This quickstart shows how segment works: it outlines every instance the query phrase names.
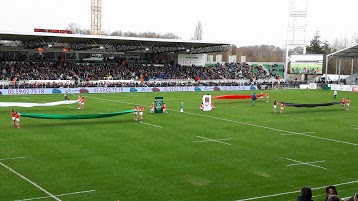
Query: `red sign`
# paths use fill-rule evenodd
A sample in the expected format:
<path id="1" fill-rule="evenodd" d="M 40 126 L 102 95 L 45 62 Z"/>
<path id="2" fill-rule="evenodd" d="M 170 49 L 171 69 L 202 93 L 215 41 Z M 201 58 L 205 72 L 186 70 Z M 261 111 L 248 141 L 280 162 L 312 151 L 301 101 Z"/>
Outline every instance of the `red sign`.
<path id="1" fill-rule="evenodd" d="M 67 34 L 71 34 L 74 33 L 70 30 L 66 30 L 50 29 L 46 29 L 34 28 L 34 32 L 39 32 L 52 33 L 56 33 Z"/>

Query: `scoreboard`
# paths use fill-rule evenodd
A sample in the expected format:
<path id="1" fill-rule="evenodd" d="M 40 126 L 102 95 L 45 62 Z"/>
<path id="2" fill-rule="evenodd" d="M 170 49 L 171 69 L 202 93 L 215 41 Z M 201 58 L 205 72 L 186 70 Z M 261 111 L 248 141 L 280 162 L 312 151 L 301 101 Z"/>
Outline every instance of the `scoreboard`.
<path id="1" fill-rule="evenodd" d="M 50 29 L 46 29 L 34 28 L 34 32 L 40 32 L 51 33 L 55 33 L 68 34 L 72 34 L 74 33 L 70 30 L 66 30 Z"/>

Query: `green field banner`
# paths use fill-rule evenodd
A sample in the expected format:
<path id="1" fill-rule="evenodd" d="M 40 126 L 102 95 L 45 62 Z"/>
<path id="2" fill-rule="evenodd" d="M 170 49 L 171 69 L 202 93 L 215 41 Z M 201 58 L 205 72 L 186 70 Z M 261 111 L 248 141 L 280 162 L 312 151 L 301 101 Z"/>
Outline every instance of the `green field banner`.
<path id="1" fill-rule="evenodd" d="M 155 97 L 154 104 L 155 106 L 154 113 L 163 113 L 162 104 L 163 106 L 163 97 Z"/>

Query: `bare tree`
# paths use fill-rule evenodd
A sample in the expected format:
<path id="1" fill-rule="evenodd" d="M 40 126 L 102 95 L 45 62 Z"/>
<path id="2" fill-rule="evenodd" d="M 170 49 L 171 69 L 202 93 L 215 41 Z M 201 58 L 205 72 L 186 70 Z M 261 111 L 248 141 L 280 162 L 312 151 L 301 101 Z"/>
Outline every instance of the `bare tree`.
<path id="1" fill-rule="evenodd" d="M 195 29 L 193 40 L 202 40 L 203 36 L 203 29 L 202 25 L 200 21 L 198 21 L 198 22 Z"/>
<path id="2" fill-rule="evenodd" d="M 69 23 L 67 28 L 65 29 L 70 30 L 74 33 L 72 34 L 85 34 L 89 35 L 90 34 L 90 30 L 88 29 L 81 29 L 81 28 L 78 24 L 74 23 Z"/>
<path id="3" fill-rule="evenodd" d="M 173 39 L 180 39 L 180 37 L 172 33 L 168 33 L 164 34 L 153 32 L 138 32 L 140 33 L 135 32 L 127 31 L 129 32 L 124 32 L 120 30 L 118 30 L 109 34 L 109 35 L 116 36 L 134 37 L 154 38 L 158 38 Z"/>

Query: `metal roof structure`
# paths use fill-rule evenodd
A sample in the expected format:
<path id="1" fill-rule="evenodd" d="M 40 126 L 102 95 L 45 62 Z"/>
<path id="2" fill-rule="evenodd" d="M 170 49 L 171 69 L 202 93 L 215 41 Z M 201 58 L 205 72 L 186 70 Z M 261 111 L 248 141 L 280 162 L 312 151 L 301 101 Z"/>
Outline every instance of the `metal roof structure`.
<path id="1" fill-rule="evenodd" d="M 339 71 L 338 75 L 340 75 L 341 61 L 342 57 L 344 59 L 352 59 L 352 70 L 351 74 L 353 74 L 353 63 L 354 59 L 358 58 L 358 44 L 356 44 L 356 45 L 339 50 L 330 54 L 326 55 L 326 79 L 327 81 L 328 72 L 327 74 L 328 67 L 328 63 L 330 59 L 335 58 L 339 59 Z"/>
<path id="2" fill-rule="evenodd" d="M 128 37 L 111 36 L 89 35 L 66 34 L 52 33 L 22 33 L 0 32 L 0 50 L 5 49 L 4 47 L 14 47 L 26 49 L 33 49 L 41 47 L 64 48 L 68 48 L 72 50 L 79 51 L 83 50 L 87 51 L 91 50 L 104 53 L 121 52 L 153 53 L 172 52 L 209 53 L 207 52 L 219 52 L 226 51 L 230 44 L 221 42 L 192 41 L 190 40 L 166 39 L 150 38 Z M 8 51 L 12 49 L 7 48 Z"/>
<path id="3" fill-rule="evenodd" d="M 327 57 L 331 57 L 344 58 L 358 58 L 358 44 L 355 45 L 347 48 L 346 48 L 337 51 L 327 55 Z"/>

